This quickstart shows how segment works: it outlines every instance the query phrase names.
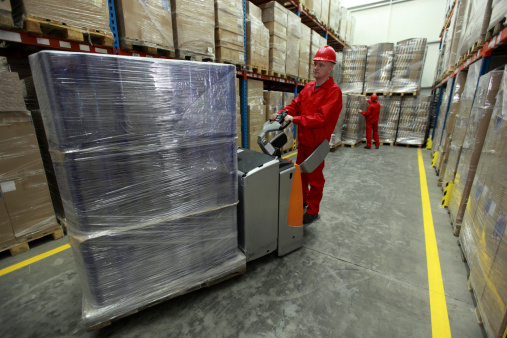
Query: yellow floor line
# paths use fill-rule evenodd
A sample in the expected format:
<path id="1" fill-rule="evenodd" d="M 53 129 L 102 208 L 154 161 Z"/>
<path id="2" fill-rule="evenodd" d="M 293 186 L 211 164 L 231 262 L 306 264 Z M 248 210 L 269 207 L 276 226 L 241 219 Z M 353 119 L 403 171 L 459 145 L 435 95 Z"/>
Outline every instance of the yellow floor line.
<path id="1" fill-rule="evenodd" d="M 11 266 L 0 270 L 0 276 L 2 276 L 14 271 L 43 259 L 70 248 L 70 244 L 65 244 L 67 245 L 64 245 L 44 253 L 31 258 Z"/>
<path id="2" fill-rule="evenodd" d="M 282 159 L 284 159 L 292 156 L 297 155 L 297 150 L 296 152 L 283 156 Z"/>
<path id="3" fill-rule="evenodd" d="M 423 214 L 425 238 L 427 263 L 429 292 L 431 315 L 432 337 L 451 337 L 451 332 L 450 328 L 445 296 L 437 245 L 433 222 L 426 176 L 421 149 L 418 149 L 418 157 L 420 180 L 421 194 Z"/>

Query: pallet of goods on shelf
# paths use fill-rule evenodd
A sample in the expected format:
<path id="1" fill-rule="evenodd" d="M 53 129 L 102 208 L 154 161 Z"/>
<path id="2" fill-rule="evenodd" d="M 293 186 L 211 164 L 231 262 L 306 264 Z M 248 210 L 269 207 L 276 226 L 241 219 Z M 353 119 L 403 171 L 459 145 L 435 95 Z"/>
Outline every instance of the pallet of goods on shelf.
<path id="1" fill-rule="evenodd" d="M 264 25 L 262 21 L 262 10 L 247 0 L 247 44 L 246 48 L 247 54 L 247 65 L 250 70 L 255 71 L 260 74 L 263 73 L 266 75 L 269 67 L 269 44 L 270 34 L 268 29 Z"/>
<path id="2" fill-rule="evenodd" d="M 329 27 L 329 20 L 330 0 L 322 0 L 321 5 L 321 15 L 320 20 L 322 24 L 326 27 Z"/>
<path id="3" fill-rule="evenodd" d="M 374 45 L 368 46 L 366 68 L 364 84 L 364 92 L 369 93 L 387 93 L 389 89 L 394 58 L 394 43 L 380 43 Z"/>
<path id="4" fill-rule="evenodd" d="M 339 26 L 341 18 L 341 5 L 339 1 L 337 0 L 331 0 L 330 2 L 329 17 L 329 24 L 328 26 L 331 32 L 333 32 L 337 37 L 339 34 Z"/>
<path id="5" fill-rule="evenodd" d="M 287 10 L 288 19 L 287 32 L 287 42 L 286 57 L 285 74 L 294 78 L 298 77 L 299 67 L 299 53 L 300 49 L 301 29 L 302 24 L 301 22 L 301 18 L 295 14 Z"/>
<path id="6" fill-rule="evenodd" d="M 459 48 L 460 42 L 464 32 L 464 17 L 465 11 L 467 7 L 467 1 L 463 0 L 464 1 L 458 1 L 453 16 L 455 17 L 453 26 L 452 31 L 449 53 L 449 57 L 448 64 L 453 71 L 456 67 L 461 55 L 458 50 Z"/>
<path id="7" fill-rule="evenodd" d="M 340 39 L 341 39 L 345 42 L 349 42 L 348 41 L 346 38 L 347 27 L 348 21 L 348 10 L 344 7 L 342 5 L 341 10 L 341 16 L 340 14 L 341 20 L 340 18 L 339 34 L 338 32 Z"/>
<path id="8" fill-rule="evenodd" d="M 201 61 L 215 60 L 215 17 L 214 0 L 171 0 L 172 19 L 174 42 L 177 58 L 190 60 Z"/>
<path id="9" fill-rule="evenodd" d="M 242 0 L 215 0 L 215 44 L 216 48 L 215 52 L 217 61 L 243 66 L 245 64 L 244 55 L 245 57 L 244 40 L 243 17 L 243 4 Z"/>
<path id="10" fill-rule="evenodd" d="M 499 93 L 490 122 L 471 189 L 469 201 L 464 217 L 460 234 L 460 242 L 470 270 L 469 283 L 475 294 L 478 309 L 480 313 L 485 330 L 489 337 L 501 337 L 505 336 L 507 321 L 507 313 L 505 305 L 507 301 L 507 239 L 505 235 L 505 231 L 507 220 L 507 199 L 505 198 L 507 190 L 507 155 L 505 146 L 507 133 L 506 107 L 505 96 L 506 90 L 504 81 L 503 90 Z"/>
<path id="11" fill-rule="evenodd" d="M 449 96 L 452 89 L 451 86 L 447 86 L 443 92 L 442 95 L 438 113 L 438 119 L 436 125 L 434 125 L 435 132 L 434 133 L 434 137 L 432 141 L 432 152 L 437 152 L 435 151 L 442 152 L 443 140 L 442 138 L 444 126 L 444 122 L 446 118 L 446 114 L 448 105 Z"/>
<path id="12" fill-rule="evenodd" d="M 12 16 L 12 9 L 10 1 L 1 1 L 0 4 L 0 27 L 5 27 L 10 28 L 14 27 L 14 22 Z"/>
<path id="13" fill-rule="evenodd" d="M 496 98 L 497 94 L 500 89 L 502 80 L 504 74 L 504 70 L 494 70 L 480 77 L 469 118 L 466 132 L 461 152 L 451 197 L 449 204 L 449 209 L 454 229 L 454 235 L 458 235 L 461 227 L 463 218 L 466 208 L 469 195 L 481 153 L 482 148 L 488 129 L 489 122 L 496 102 Z"/>
<path id="14" fill-rule="evenodd" d="M 109 24 L 109 15 L 108 4 L 106 0 L 98 0 L 90 2 L 82 1 L 50 0 L 41 2 L 37 0 L 11 0 L 12 9 L 15 25 L 22 28 L 28 32 L 76 41 L 85 41 L 92 40 L 94 44 L 105 46 L 113 46 L 113 37 Z"/>
<path id="15" fill-rule="evenodd" d="M 488 33 L 486 36 L 487 40 L 488 40 L 495 36 L 504 29 L 506 25 L 507 11 L 507 2 L 500 0 L 493 0 L 492 5 L 490 22 L 488 28 Z"/>
<path id="16" fill-rule="evenodd" d="M 390 87 L 390 93 L 415 93 L 419 92 L 421 85 L 422 74 L 426 53 L 426 38 L 413 38 L 397 42 L 395 52 L 394 62 Z"/>
<path id="17" fill-rule="evenodd" d="M 362 95 L 347 95 L 347 105 L 345 110 L 346 114 L 343 124 L 342 136 L 341 140 L 343 144 L 348 145 L 354 146 L 361 142 L 364 136 L 365 124 L 365 119 L 359 112 L 359 110 L 366 111 L 368 104 L 367 99 Z M 342 113 L 343 113 L 345 108 L 342 108 Z"/>
<path id="18" fill-rule="evenodd" d="M 298 74 L 299 78 L 306 79 L 306 80 L 311 78 L 309 73 L 310 69 L 311 57 L 312 31 L 309 27 L 304 24 L 301 24 L 301 34 L 299 56 L 299 65 Z"/>
<path id="19" fill-rule="evenodd" d="M 379 140 L 382 143 L 387 143 L 392 145 L 396 140 L 396 134 L 397 132 L 402 98 L 399 96 L 379 96 L 378 99 L 381 109 L 380 109 L 378 126 Z"/>
<path id="20" fill-rule="evenodd" d="M 344 48 L 343 54 L 342 71 L 342 75 L 340 87 L 343 93 L 354 93 L 358 94 L 363 93 L 363 86 L 365 78 L 365 73 L 367 57 L 367 46 L 361 46 L 352 46 Z"/>
<path id="21" fill-rule="evenodd" d="M 347 113 L 346 114 L 347 108 L 347 99 L 348 95 L 344 94 L 342 94 L 342 109 L 333 132 L 331 135 L 331 138 L 329 144 L 331 149 L 333 150 L 342 145 L 342 136 L 343 126 Z"/>
<path id="22" fill-rule="evenodd" d="M 490 0 L 472 0 L 468 2 L 468 6 L 463 17 L 466 23 L 463 28 L 464 28 L 458 51 L 460 56 L 467 54 L 472 54 L 483 46 L 491 15 L 491 9 L 488 9 L 488 5 L 492 4 Z"/>
<path id="23" fill-rule="evenodd" d="M 115 6 L 117 23 L 120 45 L 121 48 L 127 50 L 138 50 L 152 54 L 158 54 L 175 58 L 174 49 L 172 18 L 171 9 L 169 3 L 161 2 L 140 2 L 136 0 L 115 0 Z"/>
<path id="24" fill-rule="evenodd" d="M 268 29 L 270 34 L 269 67 L 270 75 L 285 75 L 285 71 L 287 43 L 288 10 L 277 2 L 275 0 L 259 6 L 262 10 L 262 20 L 264 24 Z"/>
<path id="25" fill-rule="evenodd" d="M 402 98 L 396 143 L 398 144 L 422 146 L 426 140 L 426 134 L 429 125 L 430 107 L 433 96 L 410 96 Z"/>

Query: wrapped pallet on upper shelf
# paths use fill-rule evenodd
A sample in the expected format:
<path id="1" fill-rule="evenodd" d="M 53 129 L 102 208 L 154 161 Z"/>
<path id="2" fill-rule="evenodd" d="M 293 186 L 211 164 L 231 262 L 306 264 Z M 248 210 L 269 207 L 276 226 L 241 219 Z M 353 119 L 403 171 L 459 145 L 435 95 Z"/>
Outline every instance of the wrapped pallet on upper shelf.
<path id="1" fill-rule="evenodd" d="M 459 51 L 459 56 L 462 56 L 470 50 L 480 46 L 484 43 L 485 36 L 488 28 L 491 16 L 491 8 L 487 7 L 491 5 L 491 0 L 471 0 L 467 2 L 469 4 L 465 13 L 465 19 L 467 23 L 460 40 Z"/>
<path id="2" fill-rule="evenodd" d="M 366 69 L 364 87 L 364 92 L 369 93 L 384 93 L 384 96 L 389 91 L 394 55 L 394 43 L 379 43 L 368 47 Z"/>
<path id="3" fill-rule="evenodd" d="M 319 21 L 321 21 L 322 9 L 322 0 L 305 0 L 306 4 L 307 5 L 311 15 L 316 19 Z"/>
<path id="4" fill-rule="evenodd" d="M 294 77 L 298 77 L 299 65 L 299 53 L 300 49 L 301 29 L 301 18 L 295 14 L 287 10 L 288 17 L 287 36 L 286 65 L 285 66 L 285 74 Z"/>
<path id="5" fill-rule="evenodd" d="M 445 31 L 445 48 L 443 42 L 441 48 L 443 51 L 442 69 L 442 73 L 448 73 L 453 70 L 450 66 L 454 66 L 450 64 L 451 56 L 452 40 L 454 33 L 456 19 L 456 15 L 457 14 L 453 13 L 448 27 Z"/>
<path id="6" fill-rule="evenodd" d="M 441 184 L 447 184 L 447 182 L 453 182 L 455 178 L 457 168 L 459 161 L 462 148 L 465 137 L 471 110 L 474 99 L 481 66 L 480 62 L 476 62 L 469 67 L 464 88 L 460 98 L 460 106 L 455 118 L 452 141 L 448 150 L 448 158 L 444 178 Z"/>
<path id="7" fill-rule="evenodd" d="M 44 35 L 48 35 L 74 41 L 87 41 L 92 40 L 94 44 L 109 46 L 113 46 L 113 36 L 109 24 L 109 8 L 107 0 L 82 1 L 52 0 L 43 1 L 35 0 L 11 0 L 12 9 L 15 25 L 22 28 L 28 32 Z"/>
<path id="8" fill-rule="evenodd" d="M 354 146 L 362 141 L 364 135 L 365 123 L 365 119 L 359 111 L 366 111 L 368 104 L 367 99 L 362 95 L 347 95 L 347 106 L 342 108 L 342 113 L 346 111 L 346 115 L 344 119 L 342 133 L 342 143 Z"/>
<path id="9" fill-rule="evenodd" d="M 262 21 L 262 10 L 247 0 L 247 47 L 247 66 L 261 69 L 267 71 L 269 67 L 269 41 L 270 37 L 269 30 L 264 25 Z"/>
<path id="10" fill-rule="evenodd" d="M 396 47 L 391 81 L 390 92 L 397 93 L 411 93 L 420 91 L 422 75 L 426 53 L 426 38 L 413 38 L 397 42 Z"/>
<path id="11" fill-rule="evenodd" d="M 322 24 L 326 27 L 330 26 L 329 25 L 329 16 L 330 4 L 330 0 L 321 0 L 321 15 L 320 20 Z"/>
<path id="12" fill-rule="evenodd" d="M 378 129 L 379 137 L 380 142 L 393 144 L 396 140 L 396 135 L 398 127 L 398 122 L 400 113 L 401 103 L 402 96 L 379 96 L 378 101 L 381 107 L 379 115 Z"/>
<path id="13" fill-rule="evenodd" d="M 341 5 L 340 1 L 336 0 L 331 0 L 330 2 L 329 17 L 329 28 L 335 35 L 339 35 L 339 26 L 341 18 Z"/>
<path id="14" fill-rule="evenodd" d="M 451 39 L 451 45 L 449 55 L 449 67 L 456 67 L 461 56 L 458 49 L 459 49 L 461 39 L 464 32 L 465 24 L 464 17 L 466 8 L 467 9 L 469 0 L 462 0 L 457 3 L 454 16 L 455 18 L 453 32 Z"/>
<path id="15" fill-rule="evenodd" d="M 287 37 L 288 15 L 288 10 L 276 1 L 272 1 L 259 6 L 262 10 L 262 20 L 264 24 L 268 29 L 270 34 L 269 48 L 269 71 L 275 73 L 282 75 L 285 75 L 285 71 L 287 48 Z"/>
<path id="16" fill-rule="evenodd" d="M 507 109 L 505 81 L 503 87 L 497 98 L 483 146 L 472 187 L 468 204 L 464 217 L 460 234 L 460 243 L 466 258 L 470 273 L 469 280 L 477 298 L 477 305 L 488 337 L 505 337 L 507 318 L 506 306 L 507 302 L 507 238 L 506 234 L 507 212 L 507 149 L 505 145 L 507 141 Z"/>
<path id="17" fill-rule="evenodd" d="M 312 35 L 312 31 L 309 27 L 304 24 L 301 24 L 301 34 L 299 56 L 299 67 L 298 74 L 299 78 L 306 79 L 310 79 L 310 75 L 309 70 L 310 72 L 311 55 Z"/>
<path id="18" fill-rule="evenodd" d="M 348 21 L 348 10 L 344 7 L 342 5 L 341 10 L 340 20 L 339 27 L 339 38 L 343 40 L 344 42 L 348 43 L 347 39 L 346 41 L 346 36 Z"/>
<path id="19" fill-rule="evenodd" d="M 494 34 L 500 31 L 505 26 L 507 15 L 507 2 L 502 0 L 493 0 L 491 10 L 491 16 L 488 28 L 488 31 L 494 30 L 493 33 Z M 497 26 L 499 27 L 494 27 Z"/>
<path id="20" fill-rule="evenodd" d="M 449 208 L 455 236 L 459 234 L 469 195 L 481 153 L 483 144 L 488 131 L 488 127 L 492 112 L 496 102 L 496 97 L 501 85 L 502 79 L 504 74 L 504 70 L 494 70 L 480 77 L 475 97 L 468 121 L 468 123 L 454 183 L 449 204 Z"/>
<path id="21" fill-rule="evenodd" d="M 333 132 L 331 135 L 331 138 L 329 143 L 331 148 L 335 148 L 341 144 L 342 136 L 343 125 L 345 120 L 347 107 L 347 97 L 349 97 L 345 94 L 342 94 L 342 109 Z"/>
<path id="22" fill-rule="evenodd" d="M 396 143 L 401 144 L 422 146 L 425 142 L 429 125 L 430 107 L 433 96 L 419 96 L 417 97 L 413 96 L 411 97 L 404 97 L 402 98 Z"/>
<path id="23" fill-rule="evenodd" d="M 244 33 L 243 22 L 243 0 L 215 0 L 215 48 L 216 60 L 237 65 L 245 65 Z"/>
<path id="24" fill-rule="evenodd" d="M 184 59 L 202 61 L 215 59 L 215 17 L 214 0 L 171 0 L 172 19 L 174 40 L 177 58 Z"/>
<path id="25" fill-rule="evenodd" d="M 349 44 L 353 44 L 354 42 L 355 31 L 356 23 L 356 18 L 355 16 L 351 16 L 351 26 L 349 38 Z"/>
<path id="26" fill-rule="evenodd" d="M 173 30 L 171 9 L 169 3 L 161 2 L 140 2 L 136 0 L 115 0 L 115 6 L 120 44 L 121 48 L 128 50 L 133 50 L 141 47 L 144 51 L 157 54 L 157 49 L 161 49 L 170 52 L 174 52 Z M 167 56 L 175 56 L 173 54 Z"/>
<path id="27" fill-rule="evenodd" d="M 10 1 L 0 1 L 0 27 L 14 27 L 14 22 L 12 16 L 12 9 Z"/>
<path id="28" fill-rule="evenodd" d="M 71 247 L 83 289 L 83 323 L 86 328 L 93 328 L 111 320 L 137 311 L 147 306 L 187 292 L 235 273 L 244 272 L 247 258 L 238 250 L 237 227 L 237 168 L 234 66 L 211 63 L 199 63 L 175 60 L 50 51 L 43 51 L 30 56 L 30 63 L 65 210 Z M 66 97 L 66 105 L 61 105 L 61 97 Z"/>
<path id="29" fill-rule="evenodd" d="M 367 46 L 361 46 L 352 46 L 344 48 L 343 52 L 342 73 L 342 77 L 340 87 L 343 93 L 348 93 L 363 94 L 363 86 L 365 78 L 365 73 L 367 57 Z"/>

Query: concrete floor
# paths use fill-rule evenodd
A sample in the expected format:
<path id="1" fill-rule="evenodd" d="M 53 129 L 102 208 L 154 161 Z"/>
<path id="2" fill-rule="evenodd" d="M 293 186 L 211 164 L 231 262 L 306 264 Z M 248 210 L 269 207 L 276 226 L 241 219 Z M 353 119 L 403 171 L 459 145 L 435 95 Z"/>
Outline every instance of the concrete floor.
<path id="1" fill-rule="evenodd" d="M 321 218 L 305 230 L 305 247 L 282 258 L 268 256 L 248 264 L 246 273 L 223 283 L 179 297 L 115 322 L 106 328 L 90 333 L 80 328 L 81 290 L 71 251 L 67 250 L 0 277 L 0 333 L 2 337 L 116 336 L 129 337 L 364 337 L 431 337 L 430 308 L 417 153 L 415 148 L 381 146 L 380 150 L 357 148 L 341 148 L 327 156 L 325 171 L 327 181 L 321 206 Z M 453 337 L 484 337 L 484 333 L 477 324 L 472 297 L 466 286 L 466 269 L 461 259 L 457 238 L 453 236 L 446 211 L 440 208 L 441 193 L 434 170 L 430 166 L 430 151 L 423 150 L 424 159 L 451 330 Z M 14 257 L 2 252 L 0 259 L 0 269 L 67 243 L 69 239 L 65 238 L 56 241 L 42 240 L 28 253 Z"/>

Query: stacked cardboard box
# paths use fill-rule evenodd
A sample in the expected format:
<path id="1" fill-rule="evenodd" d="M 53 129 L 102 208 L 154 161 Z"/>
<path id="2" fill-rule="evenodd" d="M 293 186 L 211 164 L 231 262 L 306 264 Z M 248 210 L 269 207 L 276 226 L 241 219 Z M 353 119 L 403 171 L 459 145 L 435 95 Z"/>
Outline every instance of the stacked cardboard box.
<path id="1" fill-rule="evenodd" d="M 468 0 L 462 0 L 457 3 L 457 5 L 454 25 L 451 44 L 449 59 L 449 67 L 455 66 L 458 62 L 461 56 L 458 51 L 464 31 L 465 25 L 464 17 L 466 8 L 468 7 Z"/>
<path id="2" fill-rule="evenodd" d="M 484 40 L 489 25 L 492 12 L 491 9 L 492 0 L 475 0 L 473 1 L 468 1 L 468 5 L 465 14 L 466 26 L 463 31 L 462 38 L 460 39 L 459 52 L 460 56 L 464 55 L 476 42 Z"/>
<path id="3" fill-rule="evenodd" d="M 247 82 L 247 107 L 248 145 L 248 149 L 254 150 L 259 152 L 263 152 L 257 143 L 257 137 L 261 131 L 263 124 L 267 121 L 263 87 L 264 83 L 263 81 L 248 79 Z"/>
<path id="4" fill-rule="evenodd" d="M 414 38 L 400 41 L 396 44 L 396 48 L 390 90 L 392 92 L 399 93 L 418 92 L 420 89 L 422 74 L 426 52 L 426 38 Z"/>
<path id="5" fill-rule="evenodd" d="M 269 91 L 265 90 L 264 93 L 264 101 L 266 109 L 266 122 L 270 117 L 271 115 L 276 113 L 280 111 L 284 107 L 283 102 L 283 92 L 277 91 Z"/>
<path id="6" fill-rule="evenodd" d="M 348 20 L 348 10 L 344 7 L 342 5 L 341 10 L 341 16 L 340 14 L 341 20 L 340 18 L 339 36 L 340 38 L 345 41 L 346 40 L 346 36 Z"/>
<path id="7" fill-rule="evenodd" d="M 504 73 L 503 69 L 489 72 L 481 77 L 478 84 L 476 95 L 470 115 L 457 170 L 451 197 L 449 204 L 449 209 L 454 228 L 455 235 L 459 234 L 469 195 L 481 153 L 483 144 L 486 136 L 492 112 L 496 102 L 496 96 L 500 88 Z"/>
<path id="8" fill-rule="evenodd" d="M 270 33 L 269 66 L 269 70 L 283 75 L 285 74 L 286 55 L 287 43 L 288 10 L 276 1 L 272 1 L 260 6 L 262 10 L 262 21 L 268 29 Z"/>
<path id="9" fill-rule="evenodd" d="M 451 86 L 447 86 L 442 94 L 442 98 L 441 103 L 439 108 L 437 124 L 438 125 L 434 126 L 435 130 L 432 148 L 433 152 L 437 151 L 442 152 L 443 141 L 444 123 L 447 117 L 446 116 L 450 91 L 452 90 Z"/>
<path id="10" fill-rule="evenodd" d="M 14 22 L 12 16 L 12 9 L 10 1 L 1 1 L 0 4 L 0 26 L 10 27 L 14 27 Z"/>
<path id="11" fill-rule="evenodd" d="M 304 24 L 301 24 L 301 34 L 299 56 L 299 65 L 298 76 L 303 79 L 310 79 L 310 64 L 311 60 L 310 57 L 312 41 L 312 31 L 309 27 Z"/>
<path id="12" fill-rule="evenodd" d="M 331 0 L 330 2 L 329 17 L 329 27 L 332 32 L 336 34 L 339 34 L 339 26 L 341 18 L 341 6 L 340 1 L 336 0 Z"/>
<path id="13" fill-rule="evenodd" d="M 425 138 L 428 128 L 432 96 L 420 96 L 418 97 L 404 97 L 401 104 L 400 117 L 396 142 L 400 144 L 421 145 L 425 144 Z"/>
<path id="14" fill-rule="evenodd" d="M 120 43 L 122 48 L 131 50 L 136 45 L 145 46 L 174 51 L 173 31 L 171 10 L 169 2 L 159 2 L 155 1 L 147 2 L 142 2 L 135 0 L 115 0 L 115 5 Z"/>
<path id="15" fill-rule="evenodd" d="M 465 254 L 470 271 L 469 280 L 477 298 L 477 305 L 483 321 L 485 330 L 489 337 L 504 337 L 507 323 L 507 311 L 505 305 L 507 301 L 507 239 L 506 235 L 507 211 L 507 147 L 505 147 L 507 131 L 507 109 L 505 81 L 503 90 L 499 93 L 490 122 L 470 194 L 468 205 L 464 216 L 462 229 L 460 233 L 460 243 Z"/>
<path id="16" fill-rule="evenodd" d="M 322 10 L 322 0 L 305 0 L 307 8 L 312 16 L 318 20 L 320 21 L 321 20 Z"/>
<path id="17" fill-rule="evenodd" d="M 0 235 L 0 247 L 5 247 L 15 243 L 25 242 L 36 235 L 59 230 L 54 211 L 34 127 L 31 120 L 31 114 L 26 108 L 23 97 L 21 83 L 17 73 L 2 73 L 0 80 L 0 91 L 4 95 L 0 95 Z"/>
<path id="18" fill-rule="evenodd" d="M 342 76 L 340 87 L 343 93 L 354 93 L 359 94 L 363 92 L 363 85 L 365 78 L 365 72 L 367 56 L 367 46 L 351 46 L 343 49 Z"/>
<path id="19" fill-rule="evenodd" d="M 330 1 L 332 0 L 322 0 L 321 15 L 321 21 L 324 26 L 328 27 L 329 25 L 329 21 L 330 5 Z"/>
<path id="20" fill-rule="evenodd" d="M 329 143 L 331 148 L 335 147 L 341 143 L 343 126 L 345 119 L 346 115 L 347 99 L 348 96 L 346 94 L 342 94 L 342 109 L 338 118 L 337 123 L 333 132 Z"/>
<path id="21" fill-rule="evenodd" d="M 451 143 L 448 150 L 449 151 L 443 184 L 454 181 L 459 160 L 468 124 L 470 113 L 474 100 L 477 84 L 479 78 L 481 63 L 474 63 L 469 67 L 464 89 L 460 99 L 460 107 L 455 119 L 452 142 Z"/>
<path id="22" fill-rule="evenodd" d="M 343 123 L 342 136 L 342 142 L 345 144 L 349 144 L 354 145 L 358 143 L 363 139 L 365 126 L 365 119 L 358 110 L 366 111 L 368 104 L 367 100 L 364 96 L 360 95 L 347 95 L 347 101 L 346 114 L 345 119 Z"/>
<path id="23" fill-rule="evenodd" d="M 247 0 L 247 65 L 268 70 L 269 66 L 269 41 L 270 37 L 269 30 L 264 25 L 262 21 L 262 10 Z"/>
<path id="24" fill-rule="evenodd" d="M 401 106 L 401 96 L 379 96 L 378 101 L 381 107 L 378 126 L 379 140 L 381 142 L 389 143 L 393 143 L 396 141 L 396 137 Z"/>
<path id="25" fill-rule="evenodd" d="M 298 77 L 299 65 L 300 40 L 301 38 L 301 18 L 292 12 L 288 11 L 287 41 L 287 46 L 285 74 L 295 77 Z"/>
<path id="26" fill-rule="evenodd" d="M 243 15 L 243 4 L 242 0 L 215 0 L 215 34 L 216 60 L 229 62 L 234 64 L 245 65 L 244 42 Z"/>
<path id="27" fill-rule="evenodd" d="M 215 17 L 214 0 L 171 0 L 172 19 L 174 39 L 174 43 L 177 57 L 183 59 L 190 57 L 197 56 L 212 59 L 215 57 Z"/>
<path id="28" fill-rule="evenodd" d="M 334 66 L 331 75 L 332 76 L 335 83 L 339 85 L 340 85 L 342 76 L 342 70 L 343 56 L 343 52 L 342 54 L 341 52 L 336 54 L 337 62 Z"/>
<path id="29" fill-rule="evenodd" d="M 368 47 L 366 68 L 364 88 L 364 91 L 368 93 L 382 92 L 387 93 L 389 89 L 394 56 L 394 44 L 390 43 L 379 43 Z"/>

